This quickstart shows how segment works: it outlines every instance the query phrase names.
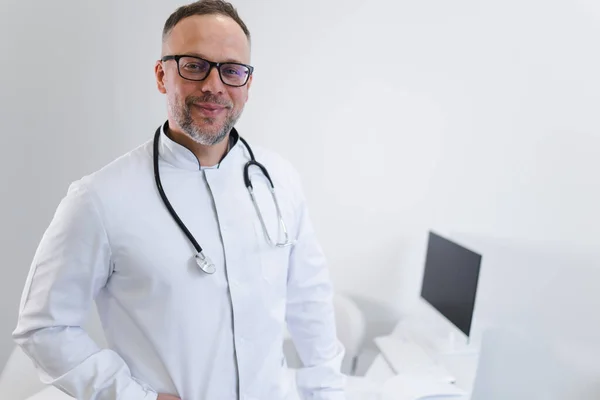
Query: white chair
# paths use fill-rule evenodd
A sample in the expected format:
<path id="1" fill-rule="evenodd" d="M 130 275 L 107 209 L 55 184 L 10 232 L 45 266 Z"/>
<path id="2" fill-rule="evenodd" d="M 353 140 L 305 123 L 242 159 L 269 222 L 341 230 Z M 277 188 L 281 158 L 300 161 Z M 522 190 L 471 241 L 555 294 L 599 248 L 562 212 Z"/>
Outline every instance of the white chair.
<path id="1" fill-rule="evenodd" d="M 350 376 L 355 374 L 358 361 L 364 342 L 366 331 L 366 324 L 364 316 L 354 301 L 348 297 L 343 295 L 336 295 L 333 302 L 334 304 L 337 334 L 338 338 L 346 350 L 346 355 L 342 367 L 343 372 L 348 371 Z"/>
<path id="2" fill-rule="evenodd" d="M 346 352 L 344 360 L 342 364 L 342 372 L 351 375 L 355 375 L 358 360 L 363 346 L 366 333 L 366 323 L 365 318 L 362 312 L 353 300 L 346 296 L 341 294 L 336 294 L 333 301 L 337 334 L 339 340 L 345 348 Z M 284 343 L 284 352 L 289 367 L 293 368 L 297 368 L 301 366 L 301 362 L 297 354 L 291 338 L 287 333 Z"/>

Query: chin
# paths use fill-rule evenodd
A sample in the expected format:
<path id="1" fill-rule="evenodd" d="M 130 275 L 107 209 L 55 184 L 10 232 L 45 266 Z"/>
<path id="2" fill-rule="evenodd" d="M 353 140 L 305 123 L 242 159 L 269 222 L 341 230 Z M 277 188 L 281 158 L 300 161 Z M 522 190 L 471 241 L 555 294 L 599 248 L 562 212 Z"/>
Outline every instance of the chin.
<path id="1" fill-rule="evenodd" d="M 204 117 L 197 117 L 193 119 L 194 128 L 201 131 L 211 131 L 218 132 L 223 127 L 225 122 L 219 119 Z"/>
<path id="2" fill-rule="evenodd" d="M 226 135 L 225 135 L 219 139 L 219 135 L 222 131 L 212 131 L 214 130 L 208 131 L 202 127 L 195 126 L 200 129 L 198 130 L 197 128 L 193 134 L 189 135 L 193 141 L 199 144 L 204 145 L 215 145 L 219 143 L 224 139 Z"/>
<path id="3" fill-rule="evenodd" d="M 222 131 L 224 126 L 223 125 L 223 124 L 214 125 L 200 124 L 194 124 L 194 128 L 195 132 L 201 132 L 203 137 L 204 136 L 211 137 L 215 137 L 219 135 Z"/>

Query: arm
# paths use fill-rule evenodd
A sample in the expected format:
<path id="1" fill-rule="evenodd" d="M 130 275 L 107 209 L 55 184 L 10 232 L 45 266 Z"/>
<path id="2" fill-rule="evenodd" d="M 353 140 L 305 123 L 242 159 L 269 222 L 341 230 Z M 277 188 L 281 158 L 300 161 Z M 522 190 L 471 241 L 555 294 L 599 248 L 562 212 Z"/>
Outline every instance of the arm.
<path id="1" fill-rule="evenodd" d="M 157 394 L 132 377 L 129 368 L 118 354 L 108 349 L 100 349 L 81 327 L 97 294 L 106 283 L 110 275 L 111 251 L 102 220 L 91 195 L 82 184 L 71 186 L 67 195 L 61 202 L 51 223 L 44 235 L 34 257 L 21 300 L 18 321 L 13 337 L 16 342 L 33 361 L 44 383 L 53 385 L 77 399 L 110 400 L 124 399 L 139 400 L 156 400 Z"/>
<path id="2" fill-rule="evenodd" d="M 327 400 L 344 400 L 344 377 L 340 371 L 344 350 L 337 338 L 332 298 L 333 292 L 325 259 L 311 225 L 303 196 L 299 194 L 301 199 L 299 228 L 297 236 L 297 243 L 292 247 L 288 279 L 287 310 L 287 324 L 298 354 L 304 366 L 297 372 L 297 383 L 300 394 L 304 399 Z"/>

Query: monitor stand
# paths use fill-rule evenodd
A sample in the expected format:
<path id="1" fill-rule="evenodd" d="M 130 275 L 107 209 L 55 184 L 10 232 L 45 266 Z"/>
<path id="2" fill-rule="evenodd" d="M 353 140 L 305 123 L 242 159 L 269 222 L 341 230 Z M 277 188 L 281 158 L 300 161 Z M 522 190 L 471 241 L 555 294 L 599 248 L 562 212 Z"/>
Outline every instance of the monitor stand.
<path id="1" fill-rule="evenodd" d="M 462 332 L 458 332 L 454 329 L 434 323 L 430 323 L 418 322 L 413 319 L 398 324 L 397 331 L 401 337 L 418 345 L 422 348 L 433 358 L 437 360 L 444 357 L 451 356 L 472 355 L 478 353 L 474 346 L 469 346 L 468 338 Z"/>

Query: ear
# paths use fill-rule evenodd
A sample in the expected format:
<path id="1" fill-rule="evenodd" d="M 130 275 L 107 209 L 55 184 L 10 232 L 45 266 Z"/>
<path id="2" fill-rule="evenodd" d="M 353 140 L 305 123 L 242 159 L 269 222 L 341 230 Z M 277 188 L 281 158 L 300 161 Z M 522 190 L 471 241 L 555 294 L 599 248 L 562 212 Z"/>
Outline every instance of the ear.
<path id="1" fill-rule="evenodd" d="M 164 83 L 165 76 L 165 72 L 163 68 L 163 64 L 161 60 L 158 60 L 155 65 L 155 75 L 156 79 L 157 87 L 160 93 L 165 94 L 166 94 L 165 81 Z"/>

